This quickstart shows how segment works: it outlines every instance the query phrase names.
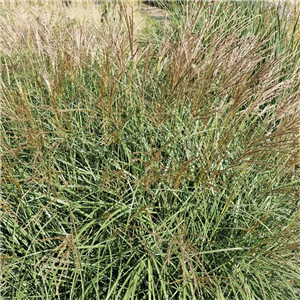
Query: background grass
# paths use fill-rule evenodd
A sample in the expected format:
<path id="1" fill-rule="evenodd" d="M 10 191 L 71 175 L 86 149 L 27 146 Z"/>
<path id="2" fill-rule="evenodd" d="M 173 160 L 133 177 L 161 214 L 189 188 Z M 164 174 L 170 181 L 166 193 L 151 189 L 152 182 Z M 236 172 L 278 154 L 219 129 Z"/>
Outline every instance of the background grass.
<path id="1" fill-rule="evenodd" d="M 27 17 L 23 19 L 19 11 L 3 5 L 1 44 L 2 127 L 1 274 L 3 299 L 281 299 L 299 299 L 299 174 L 297 170 L 299 155 L 299 38 L 296 33 L 298 18 L 291 19 L 285 14 L 279 15 L 276 7 L 261 2 L 253 3 L 190 3 L 168 5 L 173 17 L 168 26 L 154 21 L 142 30 L 136 30 L 133 17 L 121 3 L 110 8 L 101 21 L 84 20 L 80 22 L 55 10 L 50 14 L 42 14 L 43 9 L 28 4 Z"/>

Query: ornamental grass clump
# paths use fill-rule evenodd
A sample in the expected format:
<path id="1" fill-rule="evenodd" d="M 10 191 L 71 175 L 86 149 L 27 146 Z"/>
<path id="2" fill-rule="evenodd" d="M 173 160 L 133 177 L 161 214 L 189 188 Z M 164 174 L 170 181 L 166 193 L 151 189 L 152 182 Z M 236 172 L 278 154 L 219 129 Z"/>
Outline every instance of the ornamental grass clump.
<path id="1" fill-rule="evenodd" d="M 270 28 L 254 28 L 261 16 L 249 16 L 241 5 L 209 15 L 200 3 L 191 3 L 163 29 L 159 22 L 149 31 L 135 31 L 132 17 L 120 2 L 102 23 L 78 23 L 61 15 L 43 15 L 35 10 L 24 20 L 14 11 L 7 9 L 2 12 L 1 56 L 2 126 L 1 274 L 3 299 L 189 299 L 298 299 L 300 285 L 299 170 L 299 47 L 288 47 L 277 30 L 285 31 L 277 22 Z"/>

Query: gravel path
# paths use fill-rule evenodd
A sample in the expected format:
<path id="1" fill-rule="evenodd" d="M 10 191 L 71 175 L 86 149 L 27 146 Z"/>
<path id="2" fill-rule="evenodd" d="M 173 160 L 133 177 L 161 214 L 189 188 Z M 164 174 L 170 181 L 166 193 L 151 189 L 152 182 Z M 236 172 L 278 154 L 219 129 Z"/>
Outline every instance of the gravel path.
<path id="1" fill-rule="evenodd" d="M 137 12 L 142 14 L 146 14 L 151 17 L 157 20 L 170 20 L 171 18 L 170 13 L 165 10 L 159 8 L 144 4 L 140 4 L 137 10 Z"/>

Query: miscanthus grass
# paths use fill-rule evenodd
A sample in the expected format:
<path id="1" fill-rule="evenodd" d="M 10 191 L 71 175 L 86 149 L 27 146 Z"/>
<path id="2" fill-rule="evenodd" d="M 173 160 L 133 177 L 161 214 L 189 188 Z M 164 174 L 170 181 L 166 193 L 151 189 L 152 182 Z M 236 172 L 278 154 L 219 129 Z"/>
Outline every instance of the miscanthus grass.
<path id="1" fill-rule="evenodd" d="M 1 139 L 2 159 L 1 238 L 1 287 L 2 299 L 219 299 L 299 299 L 300 278 L 299 151 L 299 36 L 285 33 L 287 29 L 276 10 L 266 10 L 254 16 L 243 4 L 219 3 L 207 9 L 200 3 L 183 4 L 166 27 L 158 23 L 147 30 L 135 32 L 131 16 L 120 3 L 98 23 L 88 22 L 80 23 L 57 14 L 45 15 L 42 10 L 28 10 L 28 19 L 21 18 L 16 10 L 2 9 L 1 55 L 2 127 Z M 259 10 L 263 4 L 257 3 L 252 7 Z"/>

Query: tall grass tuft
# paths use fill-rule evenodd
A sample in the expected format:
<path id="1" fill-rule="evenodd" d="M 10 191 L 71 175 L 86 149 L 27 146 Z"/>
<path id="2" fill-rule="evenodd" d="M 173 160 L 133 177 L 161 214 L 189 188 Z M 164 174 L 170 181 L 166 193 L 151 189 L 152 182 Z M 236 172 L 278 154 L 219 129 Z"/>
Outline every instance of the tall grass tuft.
<path id="1" fill-rule="evenodd" d="M 157 22 L 149 31 L 136 31 L 132 16 L 120 2 L 98 23 L 76 21 L 59 14 L 44 15 L 38 10 L 28 10 L 27 18 L 22 18 L 17 11 L 3 5 L 1 44 L 2 131 L 1 274 L 3 299 L 250 299 L 298 299 L 300 290 L 299 165 L 299 38 L 280 21 L 272 21 L 278 12 L 266 10 L 255 16 L 243 4 L 219 3 L 189 3 L 173 9 L 173 18 L 167 28 Z M 261 9 L 261 3 L 253 3 L 253 9 Z"/>

